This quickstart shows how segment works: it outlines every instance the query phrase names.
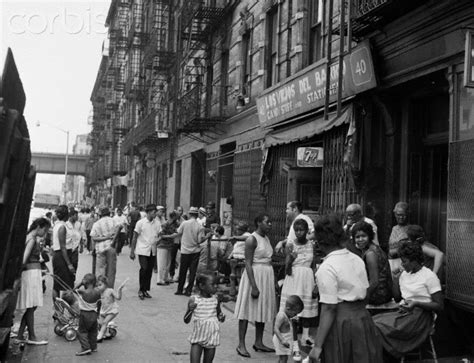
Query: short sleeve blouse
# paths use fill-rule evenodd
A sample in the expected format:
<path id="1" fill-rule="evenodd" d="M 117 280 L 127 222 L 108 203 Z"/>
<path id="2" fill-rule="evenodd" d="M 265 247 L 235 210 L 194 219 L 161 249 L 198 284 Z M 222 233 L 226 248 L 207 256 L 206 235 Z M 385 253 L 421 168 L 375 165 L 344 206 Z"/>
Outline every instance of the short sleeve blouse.
<path id="1" fill-rule="evenodd" d="M 351 302 L 365 299 L 367 289 L 369 285 L 365 265 L 361 258 L 345 249 L 341 249 L 332 252 L 328 254 L 316 273 L 316 278 L 320 296 L 320 302 L 328 304 L 336 304 L 345 301 Z"/>
<path id="2" fill-rule="evenodd" d="M 406 300 L 412 300 L 422 302 L 431 302 L 432 300 L 431 295 L 437 292 L 441 291 L 441 285 L 439 279 L 435 273 L 426 267 L 424 265 L 420 270 L 415 273 L 410 273 L 403 271 L 399 279 L 401 295 Z"/>

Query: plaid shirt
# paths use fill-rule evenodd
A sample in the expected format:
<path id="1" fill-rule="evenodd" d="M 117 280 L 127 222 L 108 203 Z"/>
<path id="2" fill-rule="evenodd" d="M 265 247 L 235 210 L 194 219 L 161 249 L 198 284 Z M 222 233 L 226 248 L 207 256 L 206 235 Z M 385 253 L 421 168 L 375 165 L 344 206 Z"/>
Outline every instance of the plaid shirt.
<path id="1" fill-rule="evenodd" d="M 112 218 L 107 216 L 108 217 L 103 217 L 96 221 L 93 226 L 90 234 L 92 238 L 97 237 L 103 237 L 108 236 L 115 233 L 116 229 L 115 227 L 115 223 Z M 113 242 L 113 238 L 109 239 L 95 243 L 95 249 L 98 254 L 110 248 Z"/>

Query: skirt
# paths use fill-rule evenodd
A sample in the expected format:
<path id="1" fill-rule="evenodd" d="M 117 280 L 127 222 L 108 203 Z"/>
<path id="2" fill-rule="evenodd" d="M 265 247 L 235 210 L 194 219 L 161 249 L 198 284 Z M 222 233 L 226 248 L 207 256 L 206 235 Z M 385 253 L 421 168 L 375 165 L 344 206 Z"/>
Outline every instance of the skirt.
<path id="1" fill-rule="evenodd" d="M 383 362 L 382 353 L 382 346 L 375 326 L 369 313 L 365 308 L 365 303 L 361 301 L 354 302 L 342 302 L 337 304 L 336 317 L 323 345 L 324 363 L 344 363 L 351 362 L 378 363 Z"/>
<path id="2" fill-rule="evenodd" d="M 21 275 L 21 286 L 18 294 L 16 309 L 25 309 L 35 307 L 39 307 L 43 305 L 42 275 L 40 269 L 30 269 L 28 270 L 24 270 Z"/>
<path id="3" fill-rule="evenodd" d="M 217 318 L 205 319 L 207 320 L 199 319 L 194 319 L 193 324 L 193 330 L 191 334 L 188 339 L 191 344 L 198 344 L 205 348 L 214 348 L 220 344 L 219 325 Z"/>
<path id="4" fill-rule="evenodd" d="M 240 282 L 234 315 L 237 319 L 263 323 L 268 322 L 272 322 L 275 316 L 276 306 L 276 300 L 273 267 L 269 264 L 255 264 L 252 266 L 256 285 L 260 294 L 256 299 L 251 296 L 251 285 L 245 269 Z"/>
<path id="5" fill-rule="evenodd" d="M 52 262 L 53 266 L 53 272 L 55 276 L 60 278 L 71 290 L 74 288 L 75 275 L 71 273 L 63 257 L 61 250 L 54 251 L 54 253 Z M 61 285 L 56 279 L 54 279 L 53 290 L 58 291 L 63 291 L 67 289 Z M 72 260 L 73 254 L 72 250 L 67 250 L 68 256 L 71 262 Z"/>
<path id="6" fill-rule="evenodd" d="M 318 300 L 312 297 L 313 290 L 315 285 L 314 281 L 313 270 L 308 267 L 296 267 L 292 269 L 292 275 L 285 277 L 281 294 L 280 308 L 279 311 L 284 311 L 287 298 L 292 295 L 296 295 L 300 297 L 304 304 L 304 310 L 297 316 L 304 318 L 315 318 L 318 314 Z"/>
<path id="7" fill-rule="evenodd" d="M 377 315 L 373 317 L 374 322 L 380 334 L 383 346 L 386 351 L 393 356 L 398 358 L 415 349 L 425 342 L 430 332 L 432 324 L 432 317 L 431 313 L 420 308 L 416 308 L 410 313 L 390 312 Z"/>

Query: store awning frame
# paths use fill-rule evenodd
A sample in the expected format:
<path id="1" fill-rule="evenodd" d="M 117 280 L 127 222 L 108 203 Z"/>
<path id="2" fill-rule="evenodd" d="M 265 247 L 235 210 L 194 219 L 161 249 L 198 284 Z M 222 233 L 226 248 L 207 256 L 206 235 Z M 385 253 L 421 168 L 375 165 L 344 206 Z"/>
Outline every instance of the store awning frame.
<path id="1" fill-rule="evenodd" d="M 339 116 L 337 116 L 337 112 L 333 112 L 329 113 L 328 120 L 324 120 L 324 116 L 321 114 L 315 118 L 313 117 L 309 120 L 296 125 L 293 124 L 292 127 L 286 127 L 282 129 L 274 129 L 265 136 L 264 148 L 269 148 L 273 146 L 281 145 L 303 140 L 328 131 L 335 127 L 350 123 L 353 116 L 353 109 L 352 104 L 350 104 L 345 107 Z"/>

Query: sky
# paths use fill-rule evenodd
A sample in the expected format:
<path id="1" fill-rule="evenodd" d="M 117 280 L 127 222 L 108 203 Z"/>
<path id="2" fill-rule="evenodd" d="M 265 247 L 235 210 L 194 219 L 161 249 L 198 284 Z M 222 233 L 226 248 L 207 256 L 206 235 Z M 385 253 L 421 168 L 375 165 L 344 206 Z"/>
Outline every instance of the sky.
<path id="1" fill-rule="evenodd" d="M 90 98 L 102 55 L 102 43 L 106 36 L 106 29 L 104 25 L 110 1 L 88 1 L 78 0 L 44 1 L 36 0 L 24 1 L 0 0 L 0 62 L 3 64 L 7 48 L 11 47 L 26 95 L 26 105 L 24 114 L 29 127 L 32 151 L 65 153 L 67 141 L 66 133 L 57 129 L 70 130 L 69 151 L 71 153 L 76 135 L 88 133 L 91 128 L 87 121 L 92 107 Z M 38 175 L 37 180 L 45 179 L 49 183 L 56 179 L 63 181 L 65 177 Z"/>

